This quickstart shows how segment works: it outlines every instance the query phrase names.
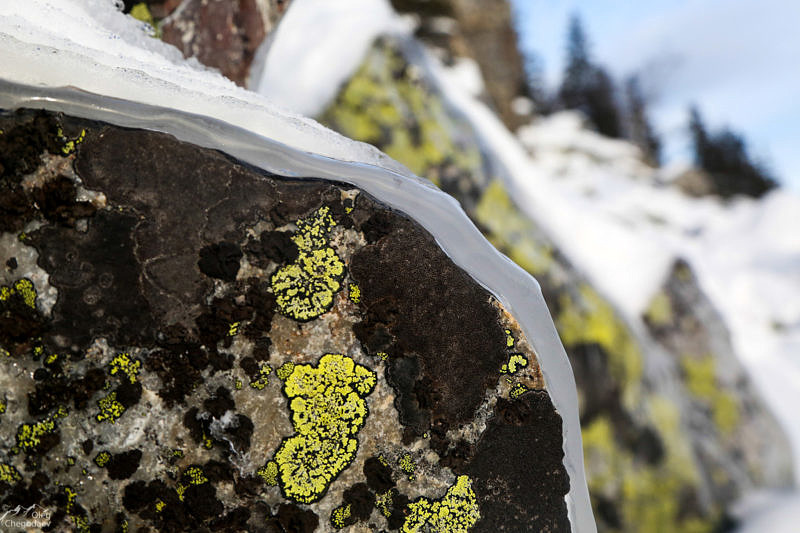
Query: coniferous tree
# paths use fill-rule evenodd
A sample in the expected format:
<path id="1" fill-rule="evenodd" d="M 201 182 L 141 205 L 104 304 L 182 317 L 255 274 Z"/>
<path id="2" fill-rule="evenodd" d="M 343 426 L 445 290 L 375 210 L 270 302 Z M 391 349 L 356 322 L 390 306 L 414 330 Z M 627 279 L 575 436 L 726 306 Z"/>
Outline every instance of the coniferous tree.
<path id="1" fill-rule="evenodd" d="M 621 137 L 621 130 L 618 111 L 614 96 L 614 88 L 612 80 L 605 70 L 591 61 L 587 38 L 579 17 L 574 15 L 570 21 L 567 42 L 567 65 L 559 92 L 559 99 L 564 108 L 582 111 L 593 124 L 600 133 L 612 137 Z"/>
<path id="2" fill-rule="evenodd" d="M 647 108 L 647 101 L 643 92 L 638 75 L 632 75 L 625 82 L 625 92 L 627 112 L 627 137 L 641 149 L 648 163 L 654 166 L 658 165 L 660 161 L 660 141 L 649 120 Z"/>
<path id="3" fill-rule="evenodd" d="M 763 165 L 752 160 L 748 153 L 746 142 L 743 136 L 727 128 L 714 132 L 709 132 L 705 125 L 698 109 L 693 105 L 690 109 L 689 127 L 692 139 L 696 164 L 710 175 L 713 188 L 717 194 L 725 198 L 740 194 L 759 198 L 777 185 Z"/>
<path id="4" fill-rule="evenodd" d="M 545 86 L 543 70 L 541 58 L 536 53 L 527 52 L 524 65 L 526 78 L 526 82 L 522 92 L 526 96 L 534 103 L 535 112 L 541 114 L 548 114 L 551 110 L 552 104 L 549 100 Z"/>

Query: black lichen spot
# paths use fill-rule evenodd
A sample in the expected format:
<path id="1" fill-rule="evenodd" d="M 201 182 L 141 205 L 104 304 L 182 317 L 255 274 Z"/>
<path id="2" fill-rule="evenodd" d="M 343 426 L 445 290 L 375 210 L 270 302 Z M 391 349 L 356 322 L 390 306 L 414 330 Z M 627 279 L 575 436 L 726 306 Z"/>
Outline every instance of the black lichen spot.
<path id="1" fill-rule="evenodd" d="M 400 529 L 404 523 L 406 519 L 408 505 L 412 502 L 406 495 L 393 491 L 392 498 L 392 505 L 390 511 L 390 515 L 387 520 L 389 529 L 391 530 Z"/>
<path id="2" fill-rule="evenodd" d="M 392 471 L 390 467 L 382 462 L 378 457 L 370 457 L 365 462 L 363 469 L 367 484 L 371 490 L 377 493 L 384 493 L 394 487 L 395 483 L 392 477 Z"/>
<path id="3" fill-rule="evenodd" d="M 344 504 L 350 506 L 350 513 L 352 518 L 356 521 L 364 521 L 368 519 L 375 505 L 375 495 L 369 489 L 365 483 L 358 483 L 344 491 L 343 500 Z"/>
<path id="4" fill-rule="evenodd" d="M 257 346 L 261 343 L 261 349 L 264 350 L 264 343 L 271 343 L 267 336 L 270 329 L 272 320 L 276 311 L 277 304 L 275 296 L 272 292 L 269 282 L 252 279 L 248 281 L 246 296 L 246 304 L 253 309 L 255 314 L 250 323 L 246 325 L 244 333 L 247 338 L 256 342 Z M 260 360 L 265 360 L 269 358 L 268 350 L 269 344 L 266 345 L 267 353 L 262 352 L 257 355 L 254 350 L 254 356 Z"/>
<path id="5" fill-rule="evenodd" d="M 562 421 L 553 406 L 547 393 L 543 391 L 529 391 L 516 400 L 498 399 L 494 415 L 476 446 L 474 455 L 464 467 L 463 472 L 471 477 L 481 513 L 480 528 L 487 531 L 518 531 L 519 524 L 525 524 L 530 531 L 570 531 L 564 497 L 569 490 L 569 478 L 563 463 L 562 436 Z M 536 461 L 531 460 L 530 453 L 536 453 Z"/>
<path id="6" fill-rule="evenodd" d="M 38 378 L 34 390 L 28 394 L 28 411 L 33 416 L 38 416 L 47 413 L 72 399 L 74 408 L 80 410 L 86 408 L 91 397 L 104 386 L 106 376 L 103 370 L 92 366 L 81 376 L 70 379 L 66 376 L 57 372 L 52 373 L 45 369 L 37 369 Z"/>
<path id="7" fill-rule="evenodd" d="M 233 469 L 230 463 L 212 460 L 203 465 L 202 470 L 210 483 L 227 482 L 234 482 L 234 474 Z"/>
<path id="8" fill-rule="evenodd" d="M 198 266 L 201 272 L 210 277 L 232 282 L 235 280 L 240 267 L 240 261 L 243 256 L 241 249 L 236 243 L 222 241 L 222 242 L 203 247 L 199 253 L 200 258 L 198 262 Z"/>
<path id="9" fill-rule="evenodd" d="M 134 215 L 116 211 L 101 211 L 89 220 L 87 232 L 82 233 L 60 226 L 45 227 L 31 234 L 32 242 L 39 252 L 38 264 L 50 274 L 50 283 L 59 290 L 58 299 L 53 309 L 53 325 L 47 336 L 50 343 L 77 356 L 83 352 L 94 338 L 105 337 L 112 345 L 138 345 L 151 339 L 154 330 L 148 302 L 141 293 L 139 282 L 142 272 L 134 250 L 135 246 L 133 232 L 138 220 Z"/>
<path id="10" fill-rule="evenodd" d="M 116 400 L 127 409 L 137 404 L 141 398 L 142 392 L 142 386 L 140 382 L 131 383 L 128 381 L 123 381 L 115 390 L 116 396 Z"/>
<path id="11" fill-rule="evenodd" d="M 118 454 L 114 454 L 106 465 L 106 469 L 111 480 L 120 480 L 127 479 L 136 472 L 139 466 L 142 455 L 141 450 L 132 450 Z"/>
<path id="12" fill-rule="evenodd" d="M 262 232 L 258 240 L 249 242 L 245 250 L 254 258 L 254 264 L 262 268 L 266 268 L 270 261 L 278 264 L 282 264 L 294 262 L 297 258 L 299 254 L 299 250 L 290 233 L 277 231 L 267 231 Z"/>
<path id="13" fill-rule="evenodd" d="M 371 215 L 361 226 L 361 230 L 364 234 L 366 241 L 371 244 L 375 243 L 391 232 L 394 226 L 395 217 L 384 211 L 379 211 Z"/>
<path id="14" fill-rule="evenodd" d="M 271 533 L 311 533 L 315 531 L 319 523 L 319 518 L 312 510 L 305 510 L 293 504 L 281 504 L 274 516 L 269 519 L 266 524 L 267 531 Z"/>
<path id="15" fill-rule="evenodd" d="M 216 491 L 214 487 L 211 483 L 192 484 L 183 492 L 183 501 L 186 507 L 193 516 L 201 521 L 216 517 L 222 514 L 224 508 L 222 504 L 216 497 Z"/>
<path id="16" fill-rule="evenodd" d="M 267 337 L 262 337 L 257 340 L 254 345 L 252 354 L 254 359 L 259 363 L 269 361 L 270 357 L 270 352 L 271 340 Z"/>
<path id="17" fill-rule="evenodd" d="M 204 417 L 200 416 L 200 412 L 197 407 L 193 407 L 184 413 L 183 424 L 189 432 L 191 437 L 196 443 L 207 447 L 211 445 L 212 441 L 210 437 L 210 421 L 209 417 Z"/>
<path id="18" fill-rule="evenodd" d="M 222 418 L 227 411 L 235 409 L 235 403 L 231 397 L 230 391 L 226 387 L 220 386 L 217 389 L 214 395 L 204 401 L 203 405 L 206 411 L 210 413 L 213 418 Z"/>
<path id="19" fill-rule="evenodd" d="M 251 511 L 245 507 L 237 507 L 228 513 L 213 520 L 209 524 L 210 529 L 215 532 L 236 533 L 249 530 L 247 523 L 251 515 Z"/>
<path id="20" fill-rule="evenodd" d="M 94 447 L 94 443 L 92 439 L 86 439 L 81 443 L 81 447 L 85 455 L 89 455 L 92 451 Z"/>
<path id="21" fill-rule="evenodd" d="M 236 331 L 240 322 L 250 319 L 254 313 L 254 309 L 249 305 L 238 305 L 232 297 L 215 298 L 211 303 L 196 320 L 198 335 L 202 343 L 210 349 L 212 353 L 216 353 L 217 343 L 221 341 L 224 347 L 228 347 L 232 344 L 233 338 L 232 332 Z"/>
<path id="22" fill-rule="evenodd" d="M 13 355 L 18 355 L 30 349 L 32 338 L 37 337 L 45 331 L 45 319 L 35 306 L 26 301 L 25 296 L 21 291 L 11 291 L 6 293 L 0 288 L 0 346 L 6 349 Z"/>
<path id="23" fill-rule="evenodd" d="M 76 219 L 93 216 L 97 209 L 88 201 L 77 201 L 77 189 L 74 182 L 65 176 L 60 176 L 46 182 L 39 188 L 34 189 L 32 196 L 43 215 L 47 220 L 67 226 L 74 227 Z"/>
<path id="24" fill-rule="evenodd" d="M 6 267 L 10 270 L 12 271 L 17 269 L 18 267 L 18 263 L 16 258 L 14 257 L 10 257 L 6 262 Z"/>
<path id="25" fill-rule="evenodd" d="M 245 357 L 240 360 L 239 365 L 251 381 L 257 380 L 259 376 L 261 367 L 254 357 Z"/>
<path id="26" fill-rule="evenodd" d="M 41 164 L 41 154 L 46 151 L 52 154 L 60 154 L 62 147 L 57 140 L 58 122 L 54 115 L 42 112 L 26 113 L 20 112 L 14 117 L 16 121 L 9 127 L 3 126 L 4 132 L 0 137 L 0 232 L 15 232 L 20 230 L 35 216 L 35 206 L 22 187 L 21 182 L 24 176 L 35 171 Z"/>
<path id="27" fill-rule="evenodd" d="M 157 373 L 162 383 L 162 387 L 158 390 L 158 394 L 170 409 L 177 403 L 183 402 L 184 398 L 192 392 L 195 386 L 201 382 L 203 378 L 201 373 L 209 364 L 207 353 L 197 345 L 187 341 L 180 327 L 174 327 L 169 329 L 165 335 L 164 348 L 150 353 L 145 360 L 145 367 L 148 371 Z"/>

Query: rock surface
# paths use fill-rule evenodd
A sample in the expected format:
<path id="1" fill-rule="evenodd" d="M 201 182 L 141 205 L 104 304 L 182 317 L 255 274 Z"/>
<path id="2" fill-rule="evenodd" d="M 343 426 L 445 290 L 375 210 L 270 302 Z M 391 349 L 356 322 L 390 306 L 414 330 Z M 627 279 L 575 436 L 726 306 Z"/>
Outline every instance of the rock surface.
<path id="1" fill-rule="evenodd" d="M 570 484 L 563 462 L 561 419 L 549 399 L 534 351 L 517 324 L 493 296 L 457 267 L 418 224 L 351 186 L 328 181 L 282 178 L 164 135 L 44 112 L 20 111 L 0 115 L 0 199 L 0 243 L 0 380 L 4 393 L 0 419 L 0 504 L 4 509 L 35 503 L 52 511 L 51 528 L 83 531 L 149 528 L 165 531 L 328 531 L 353 525 L 353 531 L 472 531 L 569 530 L 564 497 Z"/>

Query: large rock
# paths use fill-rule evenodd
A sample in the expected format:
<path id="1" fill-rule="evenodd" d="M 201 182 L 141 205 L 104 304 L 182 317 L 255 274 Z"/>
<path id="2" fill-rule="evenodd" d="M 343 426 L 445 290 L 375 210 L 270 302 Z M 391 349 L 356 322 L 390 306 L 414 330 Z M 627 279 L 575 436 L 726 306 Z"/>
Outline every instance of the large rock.
<path id="1" fill-rule="evenodd" d="M 125 128 L 68 115 L 20 110 L 0 114 L 0 197 L 14 199 L 0 204 L 0 347 L 0 380 L 4 393 L 0 421 L 0 509 L 36 504 L 49 511 L 51 528 L 82 531 L 151 528 L 163 531 L 327 531 L 353 525 L 355 531 L 564 531 L 570 529 L 565 498 L 571 486 L 563 460 L 562 421 L 545 386 L 537 355 L 515 319 L 498 300 L 455 264 L 421 225 L 358 188 L 338 182 L 281 177 L 162 133 Z"/>

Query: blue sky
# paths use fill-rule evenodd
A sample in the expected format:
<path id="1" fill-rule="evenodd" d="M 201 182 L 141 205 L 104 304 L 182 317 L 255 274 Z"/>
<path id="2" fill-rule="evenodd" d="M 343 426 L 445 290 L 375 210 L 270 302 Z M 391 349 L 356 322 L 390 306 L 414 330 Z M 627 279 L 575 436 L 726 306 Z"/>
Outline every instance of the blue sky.
<path id="1" fill-rule="evenodd" d="M 696 101 L 711 128 L 728 125 L 745 135 L 752 153 L 767 162 L 775 175 L 787 187 L 800 192 L 800 0 L 512 0 L 519 23 L 523 48 L 537 52 L 543 63 L 546 80 L 551 87 L 556 86 L 563 70 L 566 26 L 571 13 L 580 13 L 589 36 L 593 57 L 608 68 L 618 79 L 637 71 L 643 72 L 646 89 L 652 100 L 651 114 L 666 143 L 665 158 L 671 161 L 688 159 L 689 145 L 685 134 L 687 106 Z"/>

